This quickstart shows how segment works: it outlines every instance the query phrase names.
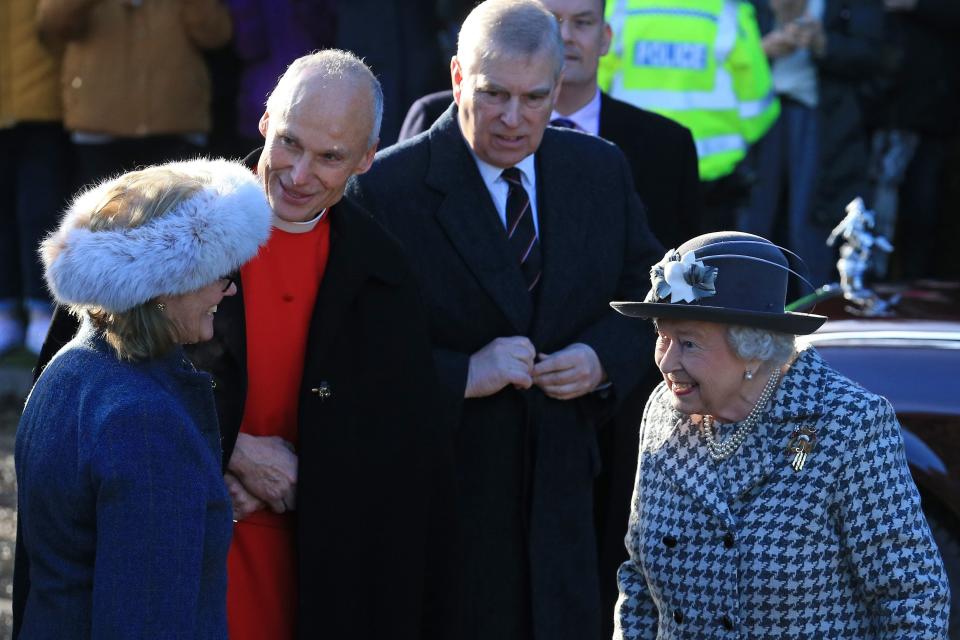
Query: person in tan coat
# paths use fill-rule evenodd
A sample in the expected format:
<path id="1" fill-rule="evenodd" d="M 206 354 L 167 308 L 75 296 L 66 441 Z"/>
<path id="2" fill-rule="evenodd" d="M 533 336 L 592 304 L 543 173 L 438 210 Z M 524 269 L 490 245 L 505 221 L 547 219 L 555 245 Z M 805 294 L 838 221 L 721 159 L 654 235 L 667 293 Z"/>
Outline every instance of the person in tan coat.
<path id="1" fill-rule="evenodd" d="M 65 44 L 62 73 L 64 123 L 76 148 L 77 181 L 80 185 L 141 165 L 192 156 L 202 151 L 210 128 L 211 85 L 202 51 L 223 46 L 231 37 L 231 20 L 222 0 L 40 0 L 36 22 L 44 38 Z"/>
<path id="2" fill-rule="evenodd" d="M 66 175 L 66 141 L 61 124 L 61 105 L 59 91 L 59 54 L 45 46 L 38 37 L 35 25 L 37 0 L 6 0 L 4 10 L 0 12 L 0 148 L 11 152 L 0 154 L 0 355 L 23 344 L 35 353 L 40 351 L 50 320 L 50 302 L 43 283 L 42 270 L 36 251 L 37 242 L 52 225 L 63 198 L 63 180 Z M 28 318 L 25 333 L 21 316 L 22 310 Z"/>

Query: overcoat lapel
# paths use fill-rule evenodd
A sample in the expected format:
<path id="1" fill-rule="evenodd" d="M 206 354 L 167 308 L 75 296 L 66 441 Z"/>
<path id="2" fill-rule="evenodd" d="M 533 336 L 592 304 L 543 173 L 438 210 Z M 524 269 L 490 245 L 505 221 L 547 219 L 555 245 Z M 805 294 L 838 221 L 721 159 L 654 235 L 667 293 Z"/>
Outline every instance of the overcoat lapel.
<path id="1" fill-rule="evenodd" d="M 537 345 L 555 342 L 551 330 L 565 325 L 557 322 L 576 290 L 571 284 L 584 281 L 574 266 L 587 258 L 586 243 L 588 239 L 584 221 L 590 215 L 591 195 L 586 186 L 570 182 L 578 173 L 576 166 L 557 144 L 548 129 L 536 157 L 539 234 L 543 268 L 537 307 L 545 312 L 537 314 L 531 336 Z"/>
<path id="2" fill-rule="evenodd" d="M 529 331 L 533 310 L 533 304 L 516 261 L 510 251 L 505 232 L 491 198 L 459 129 L 455 116 L 456 108 L 452 105 L 430 130 L 430 163 L 426 179 L 428 184 L 444 193 L 445 198 L 435 214 L 438 223 L 471 272 L 505 315 L 519 334 L 525 334 Z"/>
<path id="3" fill-rule="evenodd" d="M 378 263 L 378 254 L 362 242 L 363 235 L 354 230 L 362 221 L 357 218 L 370 215 L 343 200 L 330 210 L 331 220 L 331 232 L 330 251 L 327 264 L 314 307 L 307 351 L 313 358 L 321 360 L 339 334 L 339 329 L 351 304 L 368 278 L 375 277 L 393 283 L 396 279 L 389 268 Z"/>
<path id="4" fill-rule="evenodd" d="M 606 93 L 601 92 L 600 97 L 600 103 L 599 122 L 598 135 L 602 138 L 610 141 L 612 132 L 616 130 L 620 123 L 615 123 L 611 113 L 609 99 Z"/>

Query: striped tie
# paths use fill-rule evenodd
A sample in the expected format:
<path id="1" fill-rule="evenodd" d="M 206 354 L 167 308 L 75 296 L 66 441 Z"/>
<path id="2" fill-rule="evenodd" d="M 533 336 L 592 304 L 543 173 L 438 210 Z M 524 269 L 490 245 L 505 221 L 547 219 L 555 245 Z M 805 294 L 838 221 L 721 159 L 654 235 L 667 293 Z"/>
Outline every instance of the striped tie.
<path id="1" fill-rule="evenodd" d="M 533 216 L 528 195 L 522 184 L 520 170 L 515 167 L 504 169 L 501 175 L 509 186 L 506 208 L 507 231 L 508 241 L 519 262 L 529 291 L 533 291 L 539 282 L 541 275 L 542 259 L 533 220 Z"/>

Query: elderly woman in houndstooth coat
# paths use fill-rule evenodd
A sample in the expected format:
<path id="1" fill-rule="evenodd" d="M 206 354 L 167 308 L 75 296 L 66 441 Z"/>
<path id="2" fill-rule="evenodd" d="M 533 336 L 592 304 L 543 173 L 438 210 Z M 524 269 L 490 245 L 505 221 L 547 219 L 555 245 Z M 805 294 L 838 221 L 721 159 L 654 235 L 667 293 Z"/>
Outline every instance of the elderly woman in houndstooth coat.
<path id="1" fill-rule="evenodd" d="M 630 558 L 620 569 L 615 638 L 873 639 L 946 638 L 949 588 L 942 563 L 920 508 L 919 496 L 908 470 L 898 424 L 890 404 L 830 368 L 811 347 L 797 352 L 794 336 L 812 333 L 826 320 L 823 316 L 783 312 L 790 266 L 781 250 L 760 236 L 723 231 L 693 238 L 651 269 L 652 288 L 645 301 L 612 303 L 624 315 L 653 319 L 658 336 L 655 360 L 665 379 L 650 396 L 641 425 L 637 478 L 626 540 Z"/>

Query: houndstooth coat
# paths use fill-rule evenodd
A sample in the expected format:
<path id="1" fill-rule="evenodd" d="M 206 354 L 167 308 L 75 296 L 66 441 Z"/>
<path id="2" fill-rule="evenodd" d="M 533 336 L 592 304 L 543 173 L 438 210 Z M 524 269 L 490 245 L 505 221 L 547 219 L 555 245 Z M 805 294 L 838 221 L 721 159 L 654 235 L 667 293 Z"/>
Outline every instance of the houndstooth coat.
<path id="1" fill-rule="evenodd" d="M 946 639 L 949 589 L 942 563 L 920 508 L 919 496 L 908 470 L 898 424 L 889 403 L 830 369 L 812 348 L 801 353 L 776 392 L 769 412 L 735 455 L 721 463 L 713 463 L 699 429 L 685 416 L 672 410 L 663 383 L 654 391 L 646 407 L 641 428 L 637 477 L 626 543 L 631 558 L 620 567 L 615 639 L 729 638 L 826 640 L 863 638 Z M 799 425 L 816 426 L 817 443 L 801 472 L 793 470 L 785 445 Z M 724 471 L 721 483 L 718 465 L 736 465 Z"/>

